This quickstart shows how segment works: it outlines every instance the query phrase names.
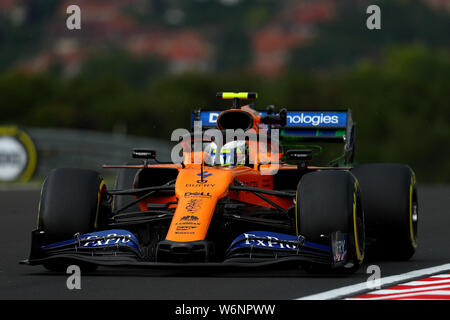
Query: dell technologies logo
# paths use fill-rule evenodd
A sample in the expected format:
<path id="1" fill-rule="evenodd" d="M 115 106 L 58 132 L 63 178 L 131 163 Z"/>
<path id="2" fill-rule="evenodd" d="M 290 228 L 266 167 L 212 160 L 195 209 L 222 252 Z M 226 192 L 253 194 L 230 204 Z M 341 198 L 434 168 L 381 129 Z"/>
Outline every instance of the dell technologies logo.
<path id="1" fill-rule="evenodd" d="M 298 124 L 317 126 L 326 124 L 331 125 L 338 125 L 339 121 L 339 115 L 329 115 L 321 113 L 322 114 L 309 114 L 301 113 L 299 114 L 295 114 L 287 115 L 287 125 L 300 125 Z"/>

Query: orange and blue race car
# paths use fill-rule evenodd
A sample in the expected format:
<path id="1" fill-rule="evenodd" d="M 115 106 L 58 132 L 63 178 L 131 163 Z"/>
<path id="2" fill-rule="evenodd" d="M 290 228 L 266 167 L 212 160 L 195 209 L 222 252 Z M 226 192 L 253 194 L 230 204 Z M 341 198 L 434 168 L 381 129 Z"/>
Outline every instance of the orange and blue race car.
<path id="1" fill-rule="evenodd" d="M 408 165 L 381 163 L 353 165 L 355 137 L 355 127 L 350 110 L 317 111 L 289 111 L 284 108 L 278 111 L 271 105 L 264 111 L 256 111 L 252 104 L 242 105 L 244 100 L 256 99 L 258 94 L 250 92 L 222 92 L 216 96 L 230 104 L 223 110 L 197 110 L 192 113 L 191 130 L 180 137 L 178 160 L 163 162 L 157 159 L 156 150 L 134 149 L 132 156 L 138 163 L 121 165 L 104 165 L 104 167 L 118 170 L 115 187 L 108 188 L 100 174 L 92 170 L 72 168 L 53 168 L 43 183 L 38 212 L 37 227 L 32 233 L 31 254 L 22 264 L 43 265 L 50 270 L 64 270 L 68 265 L 76 264 L 91 271 L 99 266 L 140 266 L 150 268 L 222 268 L 227 269 L 264 267 L 276 265 L 296 268 L 300 266 L 309 271 L 351 273 L 359 268 L 368 254 L 386 259 L 407 260 L 414 254 L 417 245 L 418 199 L 414 172 Z M 327 144 L 340 146 L 340 157 L 320 166 L 311 164 Z"/>

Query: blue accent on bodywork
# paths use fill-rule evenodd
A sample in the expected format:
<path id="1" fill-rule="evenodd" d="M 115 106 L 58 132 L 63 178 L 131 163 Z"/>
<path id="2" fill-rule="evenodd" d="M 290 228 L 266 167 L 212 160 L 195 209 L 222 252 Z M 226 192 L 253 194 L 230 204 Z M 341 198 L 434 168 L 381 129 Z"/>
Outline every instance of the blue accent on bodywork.
<path id="1" fill-rule="evenodd" d="M 208 173 L 208 171 L 204 171 L 203 174 L 203 178 L 206 178 L 213 175 L 212 173 Z M 202 174 L 200 173 L 198 173 L 197 176 L 202 176 Z"/>
<path id="2" fill-rule="evenodd" d="M 287 122 L 285 128 L 340 128 L 345 129 L 347 124 L 347 112 L 325 111 L 321 112 L 315 111 L 292 111 L 287 113 Z M 199 119 L 204 127 L 215 127 L 218 115 L 220 114 L 220 111 L 201 111 L 199 115 Z M 192 117 L 192 127 L 194 124 L 195 116 L 193 112 Z M 266 112 L 258 112 L 262 116 L 267 114 Z"/>
<path id="3" fill-rule="evenodd" d="M 133 234 L 126 230 L 116 229 L 112 230 L 108 230 L 96 232 L 89 233 L 80 235 L 72 239 L 45 245 L 40 248 L 42 250 L 49 250 L 64 246 L 68 246 L 72 245 L 77 246 L 81 248 L 100 248 L 122 246 L 128 246 L 133 248 L 139 251 L 138 242 L 136 238 Z"/>
<path id="4" fill-rule="evenodd" d="M 346 128 L 347 120 L 347 112 L 287 112 L 287 120 L 286 127 L 295 128 Z"/>
<path id="5" fill-rule="evenodd" d="M 331 248 L 328 246 L 307 241 L 302 237 L 278 233 L 262 231 L 250 231 L 240 235 L 234 239 L 230 247 L 230 251 L 240 248 L 245 248 L 256 247 L 268 249 L 279 250 L 296 251 L 301 248 L 305 249 L 309 248 L 327 252 L 331 252 Z M 297 247 L 300 243 L 300 248 Z"/>

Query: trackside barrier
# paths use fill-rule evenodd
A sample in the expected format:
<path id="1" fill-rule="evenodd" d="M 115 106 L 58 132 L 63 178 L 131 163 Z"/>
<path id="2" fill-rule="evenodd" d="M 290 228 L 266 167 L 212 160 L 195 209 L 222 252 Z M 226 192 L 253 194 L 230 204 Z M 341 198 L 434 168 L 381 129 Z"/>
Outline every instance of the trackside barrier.
<path id="1" fill-rule="evenodd" d="M 146 148 L 157 150 L 158 154 L 158 159 L 165 160 L 170 160 L 170 152 L 172 147 L 170 143 L 161 139 L 150 138 L 85 130 L 59 129 L 29 128 L 26 130 L 34 142 L 37 152 L 37 164 L 35 177 L 45 177 L 52 168 L 61 167 L 74 167 L 91 169 L 99 172 L 104 175 L 116 174 L 111 170 L 102 169 L 102 164 L 123 164 L 132 161 L 132 150 L 135 148 Z"/>

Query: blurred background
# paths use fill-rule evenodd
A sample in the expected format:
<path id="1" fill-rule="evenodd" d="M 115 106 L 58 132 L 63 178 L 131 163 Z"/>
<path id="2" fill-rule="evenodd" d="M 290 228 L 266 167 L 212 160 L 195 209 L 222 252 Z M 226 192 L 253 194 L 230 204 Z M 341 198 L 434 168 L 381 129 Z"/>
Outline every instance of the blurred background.
<path id="1" fill-rule="evenodd" d="M 102 163 L 123 163 L 129 161 L 132 147 L 156 148 L 164 158 L 170 153 L 170 133 L 177 128 L 189 128 L 192 110 L 198 108 L 214 108 L 221 105 L 215 98 L 216 91 L 255 91 L 260 94 L 255 106 L 263 110 L 269 104 L 289 109 L 352 109 L 356 127 L 356 163 L 383 161 L 407 163 L 416 170 L 418 183 L 450 183 L 450 37 L 450 0 L 294 0 L 68 0 L 0 0 L 0 124 L 18 126 L 30 135 L 36 147 L 37 161 L 33 179 L 42 179 L 51 167 L 62 166 L 88 167 L 99 170 Z M 368 30 L 366 8 L 373 3 L 381 7 L 381 30 Z M 67 30 L 67 6 L 75 4 L 81 8 L 81 30 Z"/>

